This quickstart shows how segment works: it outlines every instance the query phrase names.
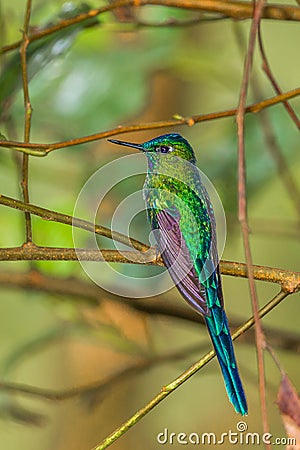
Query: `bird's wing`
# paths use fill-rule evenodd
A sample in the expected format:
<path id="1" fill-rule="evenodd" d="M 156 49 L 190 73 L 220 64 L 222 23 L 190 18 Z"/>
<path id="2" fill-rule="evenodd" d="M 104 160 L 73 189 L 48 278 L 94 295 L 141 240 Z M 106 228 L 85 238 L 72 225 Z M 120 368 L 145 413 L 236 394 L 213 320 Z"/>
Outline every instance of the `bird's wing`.
<path id="1" fill-rule="evenodd" d="M 186 301 L 199 312 L 206 316 L 211 315 L 207 306 L 205 289 L 200 282 L 191 257 L 190 253 L 180 229 L 180 213 L 175 207 L 170 210 L 161 210 L 155 214 L 156 218 L 157 230 L 155 230 L 155 238 L 163 260 L 174 282 Z"/>
<path id="2" fill-rule="evenodd" d="M 222 308 L 224 305 L 221 278 L 220 272 L 218 251 L 217 247 L 217 243 L 216 222 L 212 204 L 210 200 L 209 195 L 205 187 L 201 183 L 200 190 L 200 194 L 201 198 L 205 201 L 207 213 L 208 213 L 211 226 L 211 236 L 210 240 L 209 247 L 202 257 L 196 260 L 196 266 L 200 274 L 204 266 L 204 277 L 207 278 L 207 282 L 203 284 L 208 288 L 210 284 L 211 285 L 216 287 L 216 296 L 213 305 L 216 301 Z M 210 300 L 211 299 L 207 299 L 208 306 L 212 306 Z"/>

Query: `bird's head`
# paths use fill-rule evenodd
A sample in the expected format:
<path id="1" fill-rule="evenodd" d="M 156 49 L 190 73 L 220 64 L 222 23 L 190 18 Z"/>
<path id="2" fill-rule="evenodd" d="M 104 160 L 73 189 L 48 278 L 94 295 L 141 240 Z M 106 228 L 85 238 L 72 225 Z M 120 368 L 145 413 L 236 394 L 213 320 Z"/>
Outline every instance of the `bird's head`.
<path id="1" fill-rule="evenodd" d="M 156 155 L 160 155 L 167 154 L 176 156 L 193 164 L 197 163 L 196 162 L 194 151 L 188 141 L 179 134 L 177 133 L 171 133 L 162 135 L 140 144 L 138 144 L 122 141 L 110 139 L 109 142 L 115 143 L 121 145 L 130 147 L 135 148 L 145 153 L 150 159 Z"/>

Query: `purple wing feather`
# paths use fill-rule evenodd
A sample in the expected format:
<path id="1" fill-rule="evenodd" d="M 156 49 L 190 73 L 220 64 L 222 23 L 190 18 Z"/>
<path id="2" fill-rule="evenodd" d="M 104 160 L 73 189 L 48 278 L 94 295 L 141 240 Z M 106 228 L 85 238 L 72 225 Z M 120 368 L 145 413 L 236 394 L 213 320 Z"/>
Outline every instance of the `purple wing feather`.
<path id="1" fill-rule="evenodd" d="M 200 282 L 188 249 L 185 241 L 182 235 L 179 224 L 180 216 L 177 208 L 169 212 L 165 210 L 156 213 L 156 217 L 158 228 L 155 232 L 155 236 L 160 253 L 172 279 L 183 296 L 188 303 L 199 312 L 206 316 L 211 314 L 207 306 L 205 290 Z"/>

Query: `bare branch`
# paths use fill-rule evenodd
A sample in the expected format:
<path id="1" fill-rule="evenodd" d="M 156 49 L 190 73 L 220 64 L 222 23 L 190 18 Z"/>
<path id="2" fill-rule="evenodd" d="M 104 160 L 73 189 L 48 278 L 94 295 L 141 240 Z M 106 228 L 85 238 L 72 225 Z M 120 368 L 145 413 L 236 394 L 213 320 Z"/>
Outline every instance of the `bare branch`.
<path id="1" fill-rule="evenodd" d="M 241 227 L 245 255 L 246 259 L 249 284 L 253 313 L 255 320 L 255 330 L 259 380 L 259 387 L 263 427 L 264 433 L 269 433 L 269 428 L 266 403 L 266 393 L 264 364 L 263 351 L 265 347 L 265 336 L 260 322 L 257 293 L 254 280 L 252 256 L 250 246 L 248 221 L 247 212 L 246 174 L 246 166 L 244 136 L 244 129 L 245 109 L 249 82 L 253 59 L 256 38 L 265 3 L 265 0 L 258 0 L 254 5 L 254 13 L 250 31 L 248 48 L 245 60 L 244 71 L 240 93 L 237 115 L 236 119 L 237 123 L 238 141 L 238 202 L 239 220 Z M 265 448 L 271 450 L 271 445 L 266 443 Z"/>
<path id="2" fill-rule="evenodd" d="M 5 147 L 14 149 L 19 151 L 23 151 L 23 149 L 34 156 L 44 156 L 53 151 L 59 149 L 95 141 L 117 135 L 137 131 L 152 130 L 179 126 L 184 125 L 191 126 L 197 123 L 228 117 L 234 117 L 237 112 L 237 108 L 229 110 L 200 115 L 185 117 L 178 116 L 174 119 L 163 121 L 125 126 L 119 126 L 110 130 L 66 141 L 58 142 L 50 144 L 36 143 L 28 143 L 13 141 L 0 140 L 0 147 Z M 245 113 L 258 113 L 264 109 L 300 95 L 300 87 L 287 92 L 245 107 Z"/>
<path id="3" fill-rule="evenodd" d="M 265 73 L 269 79 L 274 89 L 277 94 L 281 94 L 282 92 L 271 70 L 264 47 L 263 42 L 261 28 L 261 24 L 259 24 L 258 31 L 258 39 L 259 47 L 262 59 L 262 67 Z M 288 113 L 298 129 L 300 128 L 300 121 L 297 116 L 294 110 L 288 101 L 284 101 L 283 103 Z"/>
<path id="4" fill-rule="evenodd" d="M 29 43 L 28 34 L 31 11 L 31 0 L 27 0 L 27 4 L 25 13 L 23 35 L 20 47 L 21 62 L 22 80 L 23 85 L 24 107 L 24 142 L 27 143 L 30 141 L 30 134 L 32 110 L 29 95 L 27 68 L 27 59 L 26 54 Z M 28 175 L 29 165 L 29 155 L 24 153 L 23 155 L 22 172 L 22 179 L 21 184 L 24 202 L 29 203 Z M 32 229 L 30 213 L 25 212 L 26 240 L 26 242 L 32 242 Z"/>
<path id="5" fill-rule="evenodd" d="M 155 249 L 150 250 L 153 257 L 149 262 L 150 257 L 143 252 L 133 251 L 123 251 L 120 253 L 116 250 L 107 250 L 105 249 L 97 250 L 66 248 L 43 247 L 28 243 L 20 247 L 0 248 L 0 261 L 20 261 L 29 260 L 52 261 L 75 261 L 79 259 L 85 261 L 104 262 L 102 261 L 134 264 L 157 265 L 163 266 L 163 262 L 160 257 L 157 258 Z M 297 292 L 300 288 L 300 273 L 262 266 L 258 266 L 252 265 L 253 279 L 280 284 L 285 292 L 292 293 Z M 226 261 L 221 261 L 220 266 L 222 274 L 227 275 L 248 278 L 247 265 L 242 263 Z"/>
<path id="6" fill-rule="evenodd" d="M 68 225 L 98 234 L 108 238 L 113 239 L 126 245 L 132 247 L 132 246 L 138 250 L 143 251 L 148 251 L 150 247 L 144 244 L 139 241 L 122 234 L 114 231 L 112 236 L 112 231 L 108 228 L 93 223 L 86 220 L 77 218 L 72 216 L 60 213 L 31 204 L 27 204 L 13 198 L 0 194 L 0 204 L 22 211 L 25 211 L 38 216 L 44 219 Z"/>

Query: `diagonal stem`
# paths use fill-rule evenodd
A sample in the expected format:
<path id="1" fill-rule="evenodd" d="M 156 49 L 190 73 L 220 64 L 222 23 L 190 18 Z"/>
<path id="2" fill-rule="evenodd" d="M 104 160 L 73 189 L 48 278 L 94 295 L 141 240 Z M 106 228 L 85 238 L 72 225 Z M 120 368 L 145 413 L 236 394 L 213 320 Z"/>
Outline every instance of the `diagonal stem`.
<path id="1" fill-rule="evenodd" d="M 239 220 L 241 227 L 244 248 L 246 260 L 253 314 L 255 321 L 255 332 L 257 353 L 261 410 L 264 433 L 268 433 L 269 429 L 266 404 L 266 396 L 264 362 L 263 351 L 265 347 L 265 338 L 260 321 L 257 295 L 253 273 L 253 267 L 249 236 L 249 230 L 247 214 L 246 172 L 245 148 L 244 143 L 244 131 L 245 111 L 248 88 L 253 59 L 256 37 L 265 2 L 264 0 L 258 0 L 254 5 L 254 12 L 250 32 L 248 48 L 246 56 L 237 114 L 238 142 L 238 194 Z M 271 449 L 270 444 L 265 443 L 266 449 Z"/>
<path id="2" fill-rule="evenodd" d="M 92 449 L 94 450 L 103 450 L 111 445 L 122 436 L 146 415 L 165 398 L 173 392 L 193 375 L 199 371 L 203 367 L 215 357 L 215 352 L 212 350 L 206 354 L 197 362 L 184 372 L 172 382 L 162 388 L 160 392 L 149 402 L 101 442 Z M 280 291 L 271 301 L 258 311 L 258 317 L 261 318 L 269 312 L 276 306 L 286 297 L 290 294 Z M 251 328 L 257 320 L 253 316 L 249 319 L 233 333 L 232 338 L 234 340 Z"/>
<path id="3" fill-rule="evenodd" d="M 261 55 L 262 59 L 262 68 L 269 79 L 276 93 L 279 95 L 283 92 L 282 91 L 279 86 L 271 70 L 271 68 L 267 58 L 263 43 L 261 28 L 261 24 L 259 24 L 258 29 L 258 42 Z M 288 101 L 284 100 L 283 103 L 288 113 L 298 129 L 300 129 L 300 121 L 296 113 Z"/>
<path id="4" fill-rule="evenodd" d="M 86 220 L 37 206 L 38 205 L 28 204 L 13 198 L 0 194 L 0 204 L 22 211 L 28 212 L 31 214 L 41 217 L 42 219 L 56 222 L 68 225 L 98 234 L 114 240 L 141 251 L 148 251 L 151 247 L 137 240 L 115 231 L 113 233 L 110 229 Z"/>
<path id="5" fill-rule="evenodd" d="M 27 0 L 27 4 L 24 21 L 23 32 L 23 36 L 20 48 L 22 79 L 23 86 L 24 106 L 25 113 L 24 124 L 24 142 L 29 143 L 30 139 L 31 119 L 32 111 L 29 94 L 27 67 L 27 60 L 26 53 L 29 42 L 28 35 L 31 11 L 31 0 Z M 22 168 L 22 176 L 21 185 L 24 202 L 29 203 L 28 173 L 29 171 L 29 155 L 24 153 L 23 155 Z M 31 217 L 29 212 L 25 212 L 26 240 L 27 244 L 32 241 L 32 232 Z"/>

